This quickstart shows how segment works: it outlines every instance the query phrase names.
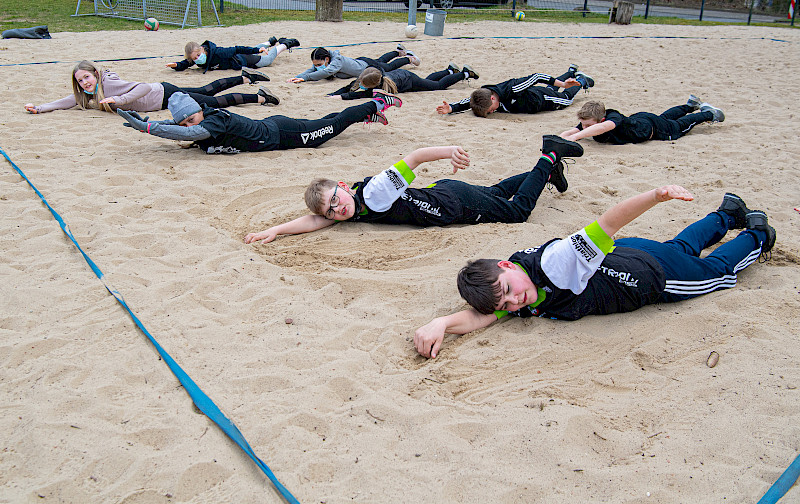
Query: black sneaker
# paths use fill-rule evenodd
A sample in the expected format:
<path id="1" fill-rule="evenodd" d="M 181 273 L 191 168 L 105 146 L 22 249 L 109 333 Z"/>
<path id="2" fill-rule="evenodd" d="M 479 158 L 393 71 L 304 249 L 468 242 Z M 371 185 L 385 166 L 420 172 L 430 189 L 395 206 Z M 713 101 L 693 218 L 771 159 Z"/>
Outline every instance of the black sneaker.
<path id="1" fill-rule="evenodd" d="M 554 186 L 559 193 L 562 193 L 566 191 L 568 187 L 568 183 L 565 177 L 564 170 L 564 165 L 563 161 L 559 160 L 554 163 L 554 164 L 548 180 L 548 182 Z"/>
<path id="2" fill-rule="evenodd" d="M 703 103 L 701 99 L 695 95 L 691 94 L 690 95 L 686 104 L 690 107 L 695 111 L 700 109 L 700 107 Z"/>
<path id="3" fill-rule="evenodd" d="M 572 76 L 574 77 L 576 72 L 578 71 L 579 67 L 577 64 L 571 63 L 569 67 L 568 72 Z"/>
<path id="4" fill-rule="evenodd" d="M 462 71 L 466 73 L 467 75 L 466 79 L 479 79 L 479 74 L 469 65 L 464 65 Z"/>
<path id="5" fill-rule="evenodd" d="M 564 139 L 556 135 L 543 135 L 543 141 L 542 152 L 548 154 L 552 152 L 556 154 L 556 162 L 565 157 L 579 157 L 583 155 L 584 151 L 583 147 L 578 143 Z"/>
<path id="6" fill-rule="evenodd" d="M 257 71 L 242 69 L 241 71 L 241 75 L 249 79 L 251 84 L 261 81 L 270 81 L 270 78 L 265 74 Z"/>
<path id="7" fill-rule="evenodd" d="M 299 40 L 292 38 L 280 38 L 277 43 L 286 45 L 287 49 L 291 49 L 295 47 L 299 47 L 301 45 L 300 44 Z"/>
<path id="8" fill-rule="evenodd" d="M 582 89 L 587 90 L 594 86 L 595 82 L 593 78 L 581 71 L 575 73 L 575 79 L 581 83 Z"/>
<path id="9" fill-rule="evenodd" d="M 451 71 L 454 74 L 459 73 L 460 71 L 459 67 L 453 62 L 450 62 L 448 65 L 447 70 Z"/>
<path id="10" fill-rule="evenodd" d="M 770 253 L 776 241 L 776 232 L 774 228 L 768 224 L 768 218 L 764 211 L 757 210 L 748 212 L 745 219 L 747 229 L 760 230 L 766 233 L 766 241 L 762 242 L 761 247 L 761 256 L 765 262 L 771 258 Z"/>
<path id="11" fill-rule="evenodd" d="M 278 43 L 278 39 L 274 36 L 271 36 L 268 41 L 270 48 Z"/>
<path id="12" fill-rule="evenodd" d="M 264 97 L 266 101 L 262 105 L 272 104 L 277 106 L 280 102 L 279 98 L 271 92 L 268 88 L 261 86 L 257 94 Z"/>
<path id="13" fill-rule="evenodd" d="M 722 212 L 734 218 L 735 224 L 732 229 L 744 229 L 746 226 L 746 216 L 750 212 L 742 198 L 733 193 L 726 193 L 720 206 L 717 211 Z"/>

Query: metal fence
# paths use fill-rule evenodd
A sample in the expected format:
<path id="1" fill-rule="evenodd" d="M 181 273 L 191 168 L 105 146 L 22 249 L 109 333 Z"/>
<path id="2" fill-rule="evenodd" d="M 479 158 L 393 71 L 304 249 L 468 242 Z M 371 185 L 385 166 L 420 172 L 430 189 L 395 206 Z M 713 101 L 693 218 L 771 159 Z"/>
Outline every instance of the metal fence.
<path id="1" fill-rule="evenodd" d="M 634 16 L 674 17 L 706 21 L 750 23 L 755 22 L 794 22 L 787 17 L 790 0 L 634 0 Z M 545 17 L 550 13 L 557 12 L 562 16 L 566 11 L 582 17 L 588 14 L 608 14 L 613 4 L 613 0 L 508 0 L 424 0 L 417 0 L 418 9 L 428 7 L 455 10 L 460 13 L 479 12 L 485 16 L 490 8 L 501 16 L 522 9 L 528 16 Z M 315 11 L 315 0 L 217 0 L 219 12 L 255 9 Z M 344 12 L 407 12 L 409 0 L 382 1 L 370 0 L 344 0 Z"/>
<path id="2" fill-rule="evenodd" d="M 316 0 L 78 0 L 76 15 L 101 15 L 143 20 L 148 17 L 156 17 L 161 23 L 190 26 L 225 24 L 225 14 L 248 10 L 271 10 L 316 11 Z M 651 17 L 669 17 L 730 23 L 764 23 L 781 22 L 794 25 L 794 19 L 788 19 L 789 0 L 635 0 L 634 5 L 634 16 Z M 608 15 L 614 0 L 503 0 L 417 0 L 418 9 L 441 8 L 457 12 L 461 15 L 494 13 L 500 16 L 511 16 L 514 11 L 523 10 L 527 16 L 534 18 L 546 18 L 556 13 L 562 20 L 565 13 L 578 17 Z M 408 0 L 344 0 L 343 11 L 350 12 L 403 13 L 408 12 Z"/>

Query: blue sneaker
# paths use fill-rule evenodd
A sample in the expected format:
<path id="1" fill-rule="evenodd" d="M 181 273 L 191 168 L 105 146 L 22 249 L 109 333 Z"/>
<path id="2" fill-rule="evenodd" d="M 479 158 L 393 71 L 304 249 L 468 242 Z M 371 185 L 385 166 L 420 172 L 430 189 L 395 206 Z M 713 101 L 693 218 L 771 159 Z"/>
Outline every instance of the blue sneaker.
<path id="1" fill-rule="evenodd" d="M 595 85 L 595 82 L 593 78 L 583 72 L 579 71 L 575 73 L 575 79 L 581 83 L 582 89 L 587 90 Z"/>

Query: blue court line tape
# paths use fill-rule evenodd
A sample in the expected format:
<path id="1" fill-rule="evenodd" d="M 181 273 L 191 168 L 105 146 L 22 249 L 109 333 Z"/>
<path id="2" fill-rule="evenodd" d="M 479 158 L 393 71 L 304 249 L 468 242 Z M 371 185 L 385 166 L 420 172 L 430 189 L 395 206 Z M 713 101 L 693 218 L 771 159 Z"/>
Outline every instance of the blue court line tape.
<path id="1" fill-rule="evenodd" d="M 122 295 L 104 278 L 104 274 L 89 256 L 85 253 L 76 240 L 68 226 L 61 217 L 49 204 L 42 194 L 15 163 L 11 159 L 1 147 L 0 152 L 16 171 L 22 177 L 41 199 L 69 239 L 70 239 L 108 291 L 127 312 L 136 325 L 147 337 L 197 406 L 205 415 L 213 421 L 247 454 L 272 482 L 283 498 L 290 504 L 299 504 L 298 500 L 281 484 L 270 469 L 254 452 L 249 444 L 234 423 L 225 416 L 216 405 L 195 383 L 160 345 L 143 325 L 124 300 Z"/>
<path id="2" fill-rule="evenodd" d="M 600 40 L 605 39 L 611 40 L 624 39 L 651 39 L 655 40 L 668 39 L 693 40 L 762 40 L 792 44 L 800 44 L 800 42 L 767 37 L 711 37 L 689 36 L 645 36 L 624 35 L 620 36 L 477 36 L 441 37 L 445 40 L 469 40 L 500 39 L 521 40 L 596 39 Z M 336 48 L 388 43 L 412 42 L 404 39 L 402 40 L 373 41 L 333 45 L 302 47 L 293 48 L 292 50 L 300 50 L 313 49 L 317 47 L 329 47 Z M 140 60 L 181 57 L 184 55 L 167 55 L 163 56 L 150 56 L 110 59 L 99 59 L 91 61 L 100 62 L 133 61 Z M 78 63 L 78 61 L 46 61 L 38 62 L 0 64 L 0 67 L 71 63 Z M 417 42 L 423 42 L 428 40 L 418 40 Z"/>
<path id="3" fill-rule="evenodd" d="M 758 502 L 757 504 L 774 504 L 785 495 L 798 479 L 800 476 L 800 454 L 797 457 L 784 472 L 775 482 L 765 494 Z"/>

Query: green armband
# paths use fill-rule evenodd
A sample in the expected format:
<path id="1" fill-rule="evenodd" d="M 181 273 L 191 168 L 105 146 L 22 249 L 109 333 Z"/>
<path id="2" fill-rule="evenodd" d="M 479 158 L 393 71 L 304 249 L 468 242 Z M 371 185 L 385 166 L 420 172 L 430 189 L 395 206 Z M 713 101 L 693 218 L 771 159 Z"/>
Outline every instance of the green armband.
<path id="1" fill-rule="evenodd" d="M 614 241 L 602 228 L 597 221 L 595 221 L 584 228 L 588 236 L 595 245 L 606 255 L 612 251 L 614 247 Z"/>
<path id="2" fill-rule="evenodd" d="M 393 165 L 393 166 L 401 175 L 406 181 L 410 185 L 413 180 L 414 180 L 416 176 L 413 172 L 408 165 L 405 160 L 401 160 Z"/>

